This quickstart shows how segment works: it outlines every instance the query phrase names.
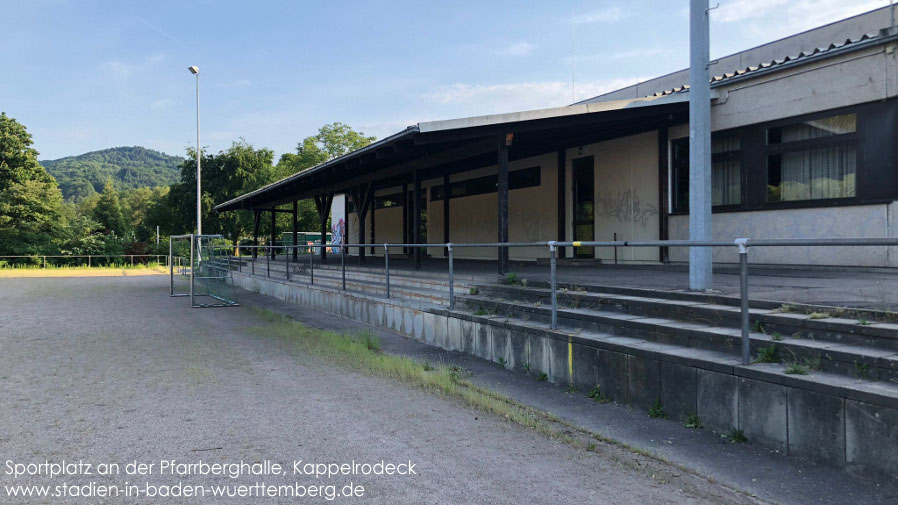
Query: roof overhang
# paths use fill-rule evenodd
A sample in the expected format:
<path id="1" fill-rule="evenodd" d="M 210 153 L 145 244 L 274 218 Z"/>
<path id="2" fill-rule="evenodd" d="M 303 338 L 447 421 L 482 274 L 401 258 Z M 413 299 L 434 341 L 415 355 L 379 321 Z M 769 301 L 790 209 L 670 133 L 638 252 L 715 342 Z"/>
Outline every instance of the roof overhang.
<path id="1" fill-rule="evenodd" d="M 247 209 L 269 209 L 275 206 L 325 193 L 344 191 L 351 186 L 371 182 L 384 186 L 401 184 L 410 180 L 410 175 L 417 171 L 422 179 L 441 177 L 446 174 L 483 167 L 494 163 L 499 143 L 509 132 L 515 135 L 510 159 L 519 159 L 658 128 L 665 125 L 685 122 L 688 109 L 688 93 L 605 102 L 420 123 L 362 148 L 215 206 L 216 211 Z"/>

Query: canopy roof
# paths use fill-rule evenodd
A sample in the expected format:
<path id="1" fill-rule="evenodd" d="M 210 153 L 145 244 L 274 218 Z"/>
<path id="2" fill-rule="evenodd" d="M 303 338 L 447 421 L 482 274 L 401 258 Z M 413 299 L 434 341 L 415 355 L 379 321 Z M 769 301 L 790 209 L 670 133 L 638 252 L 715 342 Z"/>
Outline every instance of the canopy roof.
<path id="1" fill-rule="evenodd" d="M 379 187 L 388 187 L 408 182 L 412 173 L 418 171 L 421 180 L 495 164 L 499 142 L 505 142 L 506 134 L 514 134 L 509 159 L 520 159 L 604 140 L 657 129 L 663 126 L 686 122 L 688 113 L 688 93 L 675 93 L 662 96 L 574 105 L 563 107 L 419 123 L 362 148 L 285 178 L 216 206 L 217 212 L 244 209 L 268 209 L 281 204 L 328 193 L 341 192 L 354 185 L 373 181 Z"/>

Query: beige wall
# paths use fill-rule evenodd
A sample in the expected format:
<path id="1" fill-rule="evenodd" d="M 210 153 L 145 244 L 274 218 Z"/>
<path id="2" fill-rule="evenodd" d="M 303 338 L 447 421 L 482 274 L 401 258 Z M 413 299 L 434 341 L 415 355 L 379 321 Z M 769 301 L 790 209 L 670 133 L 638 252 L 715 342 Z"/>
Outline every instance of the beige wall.
<path id="1" fill-rule="evenodd" d="M 595 239 L 602 241 L 611 241 L 616 233 L 618 240 L 657 240 L 659 236 L 660 217 L 659 212 L 658 147 L 657 132 L 655 131 L 574 148 L 567 151 L 567 236 L 569 240 L 573 237 L 572 223 L 573 207 L 571 192 L 573 159 L 594 155 L 595 171 Z M 618 262 L 631 263 L 658 262 L 659 256 L 657 248 L 619 248 L 618 253 Z M 613 260 L 614 250 L 610 248 L 595 249 L 595 257 L 606 261 Z M 568 247 L 567 256 L 572 257 L 574 252 Z"/>

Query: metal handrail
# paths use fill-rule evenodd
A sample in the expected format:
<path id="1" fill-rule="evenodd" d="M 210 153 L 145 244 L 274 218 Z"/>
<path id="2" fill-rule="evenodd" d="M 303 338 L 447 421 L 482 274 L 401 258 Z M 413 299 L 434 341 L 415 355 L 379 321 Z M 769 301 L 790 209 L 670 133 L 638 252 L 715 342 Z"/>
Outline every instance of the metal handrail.
<path id="1" fill-rule="evenodd" d="M 7 259 L 41 259 L 41 268 L 46 268 L 47 264 L 47 259 L 56 259 L 60 258 L 67 259 L 72 259 L 87 258 L 87 266 L 91 267 L 93 258 L 101 259 L 116 258 L 129 258 L 133 267 L 135 258 L 155 258 L 157 263 L 161 263 L 161 258 L 169 258 L 171 255 L 159 254 L 139 254 L 103 255 L 99 254 L 87 255 L 48 255 L 39 254 L 35 255 L 0 255 L 0 260 Z"/>
<path id="2" fill-rule="evenodd" d="M 271 250 L 282 249 L 286 252 L 296 248 L 307 248 L 310 256 L 310 285 L 314 283 L 313 248 L 338 248 L 341 257 L 342 289 L 346 291 L 346 277 L 345 258 L 347 249 L 380 246 L 384 247 L 384 261 L 386 297 L 390 298 L 389 248 L 445 248 L 448 256 L 449 286 L 449 310 L 455 310 L 454 282 L 454 249 L 495 247 L 510 248 L 533 247 L 548 247 L 550 261 L 551 329 L 557 329 L 557 256 L 556 251 L 558 247 L 709 247 L 737 247 L 740 267 L 741 356 L 743 364 L 750 364 L 750 315 L 748 299 L 748 252 L 750 247 L 833 247 L 856 246 L 898 246 L 898 238 L 842 238 L 820 239 L 762 239 L 738 238 L 734 240 L 708 240 L 704 241 L 682 240 L 612 241 L 550 241 L 471 243 L 435 243 L 419 244 L 407 243 L 355 244 L 351 243 L 331 244 L 264 245 L 214 246 L 220 248 L 255 249 L 268 250 L 268 276 L 270 277 Z M 290 254 L 286 254 L 287 276 L 289 281 Z"/>

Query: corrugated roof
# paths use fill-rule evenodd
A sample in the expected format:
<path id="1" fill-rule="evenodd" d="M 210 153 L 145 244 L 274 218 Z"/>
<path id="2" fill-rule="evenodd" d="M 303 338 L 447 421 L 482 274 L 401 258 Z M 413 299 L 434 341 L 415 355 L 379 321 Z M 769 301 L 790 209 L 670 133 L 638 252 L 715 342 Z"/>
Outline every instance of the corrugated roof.
<path id="1" fill-rule="evenodd" d="M 795 55 L 773 60 L 719 75 L 713 76 L 710 80 L 712 88 L 713 86 L 745 76 L 752 77 L 761 72 L 778 70 L 789 66 L 807 63 L 839 54 L 845 52 L 852 51 L 879 44 L 898 38 L 896 35 L 865 34 L 858 38 L 847 39 L 843 42 L 833 43 L 826 47 L 819 47 L 809 51 L 803 51 Z M 660 97 L 688 91 L 689 85 L 685 84 L 680 86 L 661 91 L 648 96 Z"/>

